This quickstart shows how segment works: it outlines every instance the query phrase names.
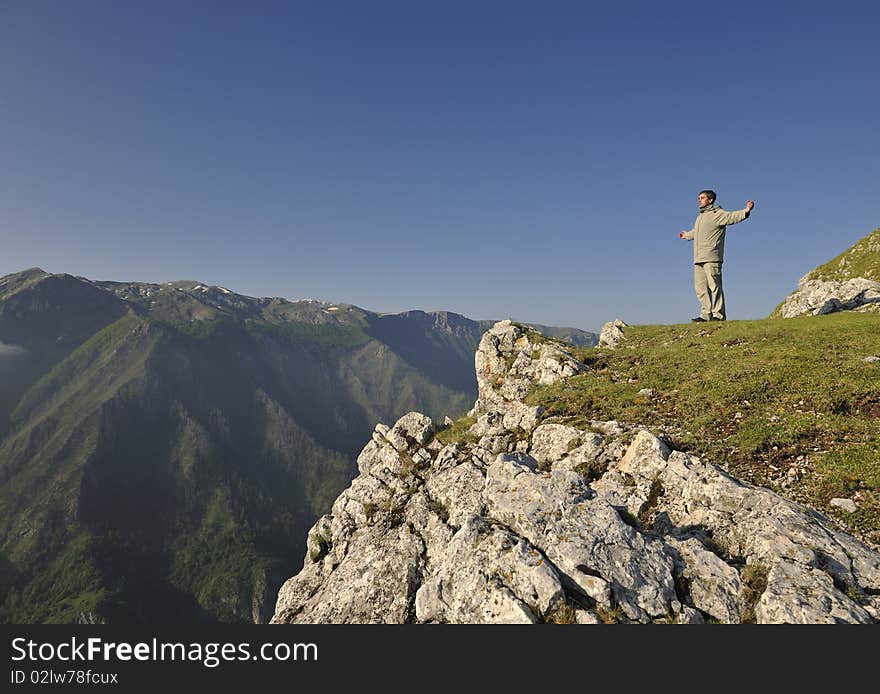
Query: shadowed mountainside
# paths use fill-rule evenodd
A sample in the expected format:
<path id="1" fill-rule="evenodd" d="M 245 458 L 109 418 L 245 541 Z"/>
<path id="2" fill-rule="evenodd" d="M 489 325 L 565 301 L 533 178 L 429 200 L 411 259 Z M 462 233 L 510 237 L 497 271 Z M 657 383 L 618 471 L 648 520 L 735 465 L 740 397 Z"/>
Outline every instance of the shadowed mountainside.
<path id="1" fill-rule="evenodd" d="M 3 567 L 1 619 L 9 623 L 88 621 L 139 622 L 266 621 L 279 583 L 297 568 L 305 551 L 304 532 L 353 477 L 356 452 L 375 424 L 416 409 L 440 418 L 464 413 L 474 396 L 473 351 L 482 333 L 482 323 L 449 313 L 382 316 L 348 305 L 241 296 L 226 289 L 188 281 L 163 284 L 100 282 L 33 269 L 0 279 L 0 561 Z"/>

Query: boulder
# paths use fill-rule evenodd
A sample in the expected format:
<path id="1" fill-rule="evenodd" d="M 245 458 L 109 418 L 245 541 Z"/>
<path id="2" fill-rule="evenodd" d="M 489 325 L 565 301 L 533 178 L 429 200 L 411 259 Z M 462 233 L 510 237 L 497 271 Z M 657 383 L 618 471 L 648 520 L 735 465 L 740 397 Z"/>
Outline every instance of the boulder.
<path id="1" fill-rule="evenodd" d="M 624 339 L 624 334 L 623 329 L 628 325 L 619 318 L 604 324 L 600 332 L 599 341 L 598 346 L 612 349 L 616 348 L 619 342 Z"/>

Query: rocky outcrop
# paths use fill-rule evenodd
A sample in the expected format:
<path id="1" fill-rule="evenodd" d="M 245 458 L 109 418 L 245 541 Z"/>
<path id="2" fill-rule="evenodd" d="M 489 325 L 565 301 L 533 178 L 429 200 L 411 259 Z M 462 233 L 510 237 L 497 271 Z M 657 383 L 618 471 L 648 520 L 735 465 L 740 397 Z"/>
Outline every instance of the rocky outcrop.
<path id="1" fill-rule="evenodd" d="M 880 310 L 880 282 L 862 278 L 856 278 L 840 281 L 813 279 L 808 275 L 800 280 L 797 291 L 788 296 L 778 310 L 783 319 L 803 315 L 820 315 L 847 310 Z"/>
<path id="2" fill-rule="evenodd" d="M 880 229 L 876 229 L 838 256 L 811 271 L 800 279 L 797 290 L 790 295 L 772 312 L 771 317 L 793 317 L 803 315 L 818 315 L 841 311 L 880 311 Z"/>
<path id="3" fill-rule="evenodd" d="M 471 415 L 478 419 L 464 440 L 441 445 L 428 418 L 412 412 L 390 428 L 379 425 L 358 459 L 359 475 L 309 533 L 305 567 L 280 589 L 273 623 L 365 622 L 414 623 L 658 622 L 867 623 L 880 621 L 880 554 L 837 528 L 827 517 L 766 490 L 738 481 L 710 463 L 670 446 L 645 429 L 594 420 L 587 429 L 548 422 L 521 400 L 531 383 L 559 381 L 587 368 L 558 345 L 540 341 L 526 329 L 506 321 L 486 332 L 476 356 L 479 396 Z"/>
<path id="4" fill-rule="evenodd" d="M 529 433 L 533 431 L 543 413 L 543 408 L 525 405 L 522 401 L 533 384 L 551 384 L 587 370 L 584 364 L 575 359 L 563 343 L 544 338 L 535 331 L 507 320 L 499 322 L 484 334 L 474 356 L 478 387 L 478 397 L 469 415 L 479 418 L 470 433 L 480 438 L 480 446 L 494 453 L 521 449 L 520 442 L 527 443 Z"/>
<path id="5" fill-rule="evenodd" d="M 619 319 L 615 319 L 604 324 L 600 332 L 598 346 L 614 349 L 624 337 L 623 328 L 627 327 L 626 323 Z"/>

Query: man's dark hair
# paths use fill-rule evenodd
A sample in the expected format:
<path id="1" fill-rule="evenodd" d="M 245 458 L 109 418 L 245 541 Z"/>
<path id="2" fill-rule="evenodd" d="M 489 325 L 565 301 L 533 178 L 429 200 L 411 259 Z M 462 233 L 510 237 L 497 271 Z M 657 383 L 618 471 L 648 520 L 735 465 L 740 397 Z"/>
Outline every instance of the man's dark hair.
<path id="1" fill-rule="evenodd" d="M 699 194 L 705 194 L 709 197 L 710 201 L 710 203 L 714 203 L 717 197 L 715 192 L 711 190 L 703 190 L 699 192 L 701 193 Z"/>

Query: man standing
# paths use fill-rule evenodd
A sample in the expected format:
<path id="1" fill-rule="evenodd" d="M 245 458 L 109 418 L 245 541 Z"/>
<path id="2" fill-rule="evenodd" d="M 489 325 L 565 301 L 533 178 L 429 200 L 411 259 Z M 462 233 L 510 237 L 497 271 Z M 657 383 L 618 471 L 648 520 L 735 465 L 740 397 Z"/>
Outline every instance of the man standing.
<path id="1" fill-rule="evenodd" d="M 700 208 L 694 227 L 690 230 L 679 232 L 679 238 L 694 241 L 694 282 L 695 290 L 701 306 L 700 316 L 693 318 L 692 322 L 722 321 L 727 319 L 722 284 L 722 267 L 726 226 L 738 223 L 748 218 L 755 202 L 749 200 L 743 210 L 728 212 L 715 205 L 716 195 L 714 191 L 704 190 L 699 193 L 698 199 Z"/>

